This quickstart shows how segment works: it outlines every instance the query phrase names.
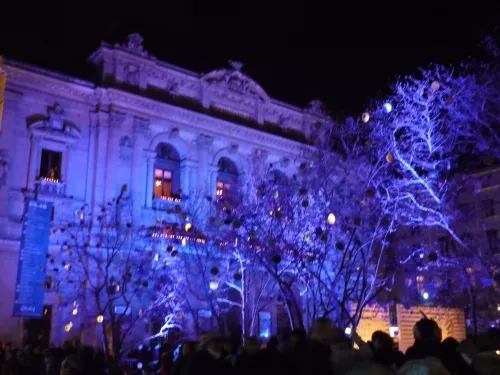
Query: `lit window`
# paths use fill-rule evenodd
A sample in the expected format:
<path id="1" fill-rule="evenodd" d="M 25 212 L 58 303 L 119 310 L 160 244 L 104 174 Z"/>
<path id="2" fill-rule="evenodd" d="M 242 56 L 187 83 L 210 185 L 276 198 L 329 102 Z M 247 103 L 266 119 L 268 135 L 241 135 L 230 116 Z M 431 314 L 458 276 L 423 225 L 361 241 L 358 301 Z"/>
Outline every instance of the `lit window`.
<path id="1" fill-rule="evenodd" d="M 172 172 L 168 170 L 159 169 L 155 169 L 155 173 L 154 196 L 155 198 L 168 197 L 172 197 Z"/>
<path id="2" fill-rule="evenodd" d="M 217 185 L 216 192 L 217 198 L 227 198 L 231 196 L 231 184 L 220 181 L 217 181 Z"/>
<path id="3" fill-rule="evenodd" d="M 61 179 L 62 153 L 50 150 L 44 149 L 42 151 L 40 165 L 40 172 L 39 176 L 42 178 L 58 181 Z"/>

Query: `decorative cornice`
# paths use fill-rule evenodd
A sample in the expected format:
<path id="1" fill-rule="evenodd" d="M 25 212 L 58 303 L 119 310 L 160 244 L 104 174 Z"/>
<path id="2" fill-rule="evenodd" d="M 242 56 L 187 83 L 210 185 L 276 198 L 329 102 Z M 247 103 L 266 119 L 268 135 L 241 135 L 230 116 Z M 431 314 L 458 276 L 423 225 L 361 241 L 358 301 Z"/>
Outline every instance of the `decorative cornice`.
<path id="1" fill-rule="evenodd" d="M 115 108 L 127 109 L 140 113 L 144 116 L 149 116 L 161 118 L 166 118 L 165 114 L 168 114 L 168 121 L 181 125 L 185 129 L 214 136 L 225 136 L 239 141 L 252 143 L 257 147 L 272 149 L 283 153 L 296 155 L 301 153 L 309 146 L 293 141 L 289 140 L 257 130 L 252 129 L 223 120 L 168 104 L 159 102 L 115 89 L 108 89 L 109 98 Z"/>
<path id="2" fill-rule="evenodd" d="M 95 102 L 95 93 L 94 88 L 83 84 L 85 81 L 73 80 L 67 76 L 65 81 L 62 79 L 62 75 L 54 74 L 55 78 L 40 72 L 27 70 L 27 68 L 21 68 L 8 64 L 4 65 L 8 75 L 7 86 L 12 85 L 27 87 L 37 91 L 43 91 L 62 97 L 80 102 L 91 103 Z"/>

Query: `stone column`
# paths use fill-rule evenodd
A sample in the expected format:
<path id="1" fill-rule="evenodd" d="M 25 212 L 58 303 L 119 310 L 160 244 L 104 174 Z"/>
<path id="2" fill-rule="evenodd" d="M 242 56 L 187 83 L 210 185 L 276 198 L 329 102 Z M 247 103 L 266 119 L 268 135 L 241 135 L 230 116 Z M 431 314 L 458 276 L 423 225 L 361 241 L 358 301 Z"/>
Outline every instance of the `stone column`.
<path id="1" fill-rule="evenodd" d="M 94 171 L 95 181 L 93 189 L 94 205 L 101 205 L 106 204 L 104 200 L 105 196 L 106 172 L 109 130 L 108 126 L 109 120 L 109 114 L 104 112 L 97 112 L 98 120 L 95 137 L 95 167 Z"/>
<path id="2" fill-rule="evenodd" d="M 144 156 L 147 162 L 146 186 L 146 208 L 152 208 L 153 193 L 154 185 L 153 187 L 154 179 L 154 165 L 155 161 L 156 153 L 145 149 Z"/>
<path id="3" fill-rule="evenodd" d="M 29 169 L 27 185 L 27 189 L 31 190 L 35 188 L 35 182 L 39 174 L 39 155 L 40 149 L 39 147 L 40 143 L 40 139 L 34 135 L 32 135 L 31 138 L 30 152 Z"/>
<path id="4" fill-rule="evenodd" d="M 106 173 L 105 180 L 105 184 L 104 199 L 106 203 L 112 200 L 118 192 L 116 190 L 116 178 L 118 161 L 120 132 L 120 124 L 117 120 L 117 114 L 114 113 L 110 115 L 110 123 L 107 150 Z"/>
<path id="5" fill-rule="evenodd" d="M 208 195 L 214 199 L 215 201 L 216 197 L 216 187 L 218 171 L 219 170 L 218 166 L 210 165 L 208 166 L 209 178 L 209 188 Z"/>
<path id="6" fill-rule="evenodd" d="M 133 140 L 134 144 L 133 155 L 131 179 L 132 191 L 133 197 L 134 217 L 140 217 L 141 209 L 146 206 L 146 195 L 147 173 L 147 167 L 144 155 L 144 151 L 146 147 L 146 136 L 150 122 L 141 118 L 135 117 L 133 120 L 133 131 L 134 135 Z"/>
<path id="7" fill-rule="evenodd" d="M 188 160 L 183 160 L 180 164 L 181 184 L 180 188 L 181 188 L 183 193 L 190 196 L 197 191 L 196 186 L 196 182 L 194 179 L 194 169 L 197 167 L 198 163 L 194 161 Z"/>
<path id="8" fill-rule="evenodd" d="M 210 162 L 210 147 L 213 142 L 213 138 L 209 136 L 201 134 L 197 139 L 196 143 L 198 154 L 198 159 L 197 182 L 196 190 L 202 192 L 205 194 L 210 194 L 210 177 L 208 171 L 208 166 Z"/>

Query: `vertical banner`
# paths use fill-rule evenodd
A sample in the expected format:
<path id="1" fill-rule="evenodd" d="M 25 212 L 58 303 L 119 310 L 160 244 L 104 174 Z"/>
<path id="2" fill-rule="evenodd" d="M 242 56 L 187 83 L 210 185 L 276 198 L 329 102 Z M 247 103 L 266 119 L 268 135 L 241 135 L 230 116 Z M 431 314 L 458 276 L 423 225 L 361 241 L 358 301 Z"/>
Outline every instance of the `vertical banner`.
<path id="1" fill-rule="evenodd" d="M 26 203 L 20 246 L 13 316 L 18 317 L 41 317 L 43 312 L 45 289 L 45 277 L 46 255 L 48 250 L 52 210 L 52 203 L 33 200 L 28 200 Z"/>
<path id="2" fill-rule="evenodd" d="M 449 337 L 453 337 L 460 342 L 466 338 L 465 316 L 464 311 L 460 309 L 423 306 L 415 306 L 408 309 L 398 304 L 397 307 L 397 315 L 399 330 L 399 350 L 404 353 L 414 342 L 413 328 L 416 322 L 423 318 L 423 313 L 428 318 L 436 321 L 442 331 L 442 336 L 443 340 Z"/>
<path id="3" fill-rule="evenodd" d="M 2 122 L 4 106 L 5 89 L 6 85 L 7 75 L 4 69 L 3 68 L 3 59 L 0 55 L 0 130 L 2 127 Z"/>

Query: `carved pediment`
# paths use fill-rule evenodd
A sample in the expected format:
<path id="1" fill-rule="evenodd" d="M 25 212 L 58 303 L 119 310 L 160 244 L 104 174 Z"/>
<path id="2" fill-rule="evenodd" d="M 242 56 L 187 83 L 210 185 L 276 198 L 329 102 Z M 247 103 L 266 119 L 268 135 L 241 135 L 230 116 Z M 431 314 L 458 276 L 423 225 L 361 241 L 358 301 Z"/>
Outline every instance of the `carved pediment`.
<path id="1" fill-rule="evenodd" d="M 56 103 L 52 106 L 48 107 L 47 111 L 47 115 L 36 114 L 27 118 L 27 129 L 31 132 L 36 132 L 50 136 L 61 136 L 68 139 L 72 139 L 76 140 L 81 138 L 81 130 L 72 122 L 66 119 L 65 112 L 60 103 Z"/>
<path id="2" fill-rule="evenodd" d="M 202 77 L 202 81 L 206 82 L 211 86 L 215 86 L 220 89 L 236 94 L 243 97 L 252 97 L 264 102 L 269 102 L 269 97 L 259 84 L 241 72 L 242 63 L 234 61 L 229 61 L 230 69 L 219 69 L 211 72 Z"/>

